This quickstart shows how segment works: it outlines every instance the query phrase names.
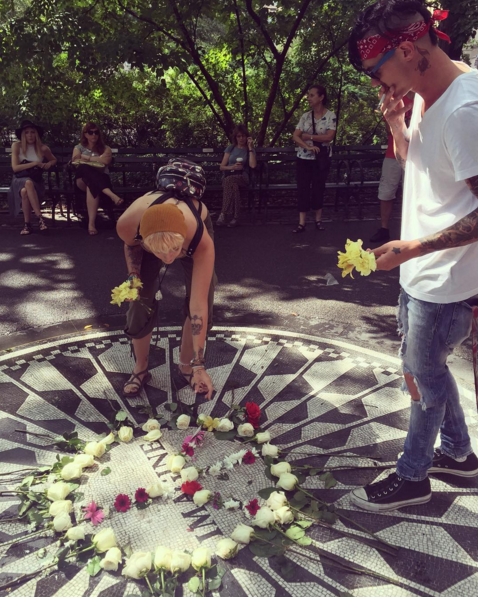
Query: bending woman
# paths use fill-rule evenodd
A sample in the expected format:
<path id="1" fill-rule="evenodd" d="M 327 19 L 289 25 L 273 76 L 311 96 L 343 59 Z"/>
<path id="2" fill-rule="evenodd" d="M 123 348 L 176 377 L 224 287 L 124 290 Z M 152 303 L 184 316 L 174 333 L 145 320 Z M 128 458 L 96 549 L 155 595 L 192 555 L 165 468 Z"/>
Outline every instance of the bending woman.
<path id="1" fill-rule="evenodd" d="M 101 193 L 105 194 L 117 205 L 123 204 L 123 200 L 113 192 L 108 167 L 112 160 L 112 153 L 110 148 L 105 145 L 100 129 L 93 122 L 88 122 L 82 130 L 80 143 L 73 149 L 72 162 L 79 163 L 75 172 L 76 184 L 82 191 L 86 191 L 88 218 L 88 234 L 93 235 L 98 234 L 95 223 Z"/>
<path id="2" fill-rule="evenodd" d="M 200 200 L 205 190 L 205 179 L 203 169 L 188 160 L 172 160 L 158 171 L 155 191 L 139 198 L 123 213 L 117 224 L 118 235 L 124 241 L 125 257 L 130 281 L 138 280 L 142 281 L 139 300 L 130 302 L 125 332 L 132 340 L 135 359 L 135 367 L 129 380 L 124 384 L 123 393 L 125 397 L 137 397 L 151 377 L 148 371 L 148 359 L 152 334 L 157 319 L 158 303 L 155 297 L 159 287 L 159 273 L 163 263 L 167 266 L 179 258 L 185 274 L 186 292 L 184 308 L 184 320 L 179 362 L 180 372 L 196 393 L 206 393 L 207 400 L 212 397 L 213 385 L 205 367 L 204 350 L 207 330 L 211 328 L 215 280 L 214 269 L 215 257 L 212 222 L 206 207 Z"/>
<path id="3" fill-rule="evenodd" d="M 56 159 L 49 148 L 41 142 L 42 128 L 25 119 L 16 131 L 16 135 L 19 141 L 12 144 L 12 167 L 14 174 L 11 186 L 14 205 L 14 215 L 18 215 L 20 203 L 21 204 L 24 218 L 24 227 L 20 233 L 22 235 L 28 235 L 32 233 L 31 218 L 32 208 L 39 220 L 39 231 L 45 231 L 47 227 L 41 213 L 40 202 L 44 195 L 43 172 L 56 164 Z"/>

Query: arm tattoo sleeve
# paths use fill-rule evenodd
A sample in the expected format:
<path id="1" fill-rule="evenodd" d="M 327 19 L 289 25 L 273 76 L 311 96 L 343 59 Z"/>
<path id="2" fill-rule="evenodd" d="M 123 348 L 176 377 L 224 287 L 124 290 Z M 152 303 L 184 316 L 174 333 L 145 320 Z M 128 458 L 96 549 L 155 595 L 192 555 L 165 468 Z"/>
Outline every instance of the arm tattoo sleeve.
<path id="1" fill-rule="evenodd" d="M 192 316 L 191 317 L 191 321 L 192 335 L 195 336 L 200 334 L 203 328 L 203 316 L 194 315 Z"/>
<path id="2" fill-rule="evenodd" d="M 439 232 L 421 239 L 420 254 L 425 254 L 446 249 L 464 246 L 478 241 L 478 208 L 468 214 L 453 225 Z M 478 198 L 478 176 L 465 180 L 468 186 L 474 195 Z"/>
<path id="3" fill-rule="evenodd" d="M 143 249 L 139 245 L 135 246 L 130 246 L 125 243 L 125 257 L 128 269 L 128 273 L 140 273 L 143 253 Z"/>

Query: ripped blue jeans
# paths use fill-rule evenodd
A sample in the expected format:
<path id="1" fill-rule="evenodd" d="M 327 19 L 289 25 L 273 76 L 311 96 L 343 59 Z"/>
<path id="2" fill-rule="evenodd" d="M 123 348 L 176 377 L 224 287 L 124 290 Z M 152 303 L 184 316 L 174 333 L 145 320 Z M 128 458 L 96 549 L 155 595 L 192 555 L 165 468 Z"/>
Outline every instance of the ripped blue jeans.
<path id="1" fill-rule="evenodd" d="M 447 365 L 447 358 L 470 334 L 472 322 L 472 309 L 466 302 L 443 304 L 426 302 L 413 298 L 402 289 L 400 294 L 397 319 L 402 340 L 400 355 L 403 360 L 403 372 L 413 376 L 420 399 L 411 401 L 410 423 L 404 447 L 404 451 L 397 464 L 397 474 L 404 479 L 412 481 L 420 481 L 427 477 L 427 470 L 431 466 L 436 438 L 439 431 L 441 438 L 441 451 L 452 458 L 464 457 L 472 453 L 472 449 L 456 383 Z M 409 391 L 405 379 L 402 390 Z"/>

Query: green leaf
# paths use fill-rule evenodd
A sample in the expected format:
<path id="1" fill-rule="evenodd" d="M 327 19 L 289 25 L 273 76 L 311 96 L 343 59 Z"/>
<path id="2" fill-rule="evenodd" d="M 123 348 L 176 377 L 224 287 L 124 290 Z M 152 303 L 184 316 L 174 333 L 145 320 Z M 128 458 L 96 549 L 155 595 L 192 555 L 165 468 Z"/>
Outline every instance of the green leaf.
<path id="1" fill-rule="evenodd" d="M 80 485 L 75 483 L 69 483 L 70 492 L 73 492 L 80 487 Z"/>
<path id="2" fill-rule="evenodd" d="M 309 499 L 308 496 L 301 491 L 299 490 L 293 495 L 293 499 L 294 499 L 298 502 L 306 503 Z"/>
<path id="3" fill-rule="evenodd" d="M 200 584 L 200 579 L 196 576 L 195 576 L 191 578 L 188 583 L 188 587 L 192 592 L 196 592 L 199 590 Z"/>
<path id="4" fill-rule="evenodd" d="M 272 457 L 268 455 L 269 456 L 265 456 L 264 461 L 265 464 L 270 467 L 274 462 L 275 459 Z"/>
<path id="5" fill-rule="evenodd" d="M 279 569 L 279 573 L 281 577 L 285 580 L 289 582 L 294 578 L 297 566 L 291 560 L 284 556 L 280 556 L 272 558 L 277 564 Z"/>
<path id="6" fill-rule="evenodd" d="M 84 498 L 84 493 L 79 492 L 76 492 L 72 493 L 68 496 L 69 498 L 70 499 L 75 502 L 81 502 Z"/>
<path id="7" fill-rule="evenodd" d="M 115 418 L 116 421 L 125 421 L 127 418 L 127 414 L 125 411 L 121 410 L 117 412 Z"/>
<path id="8" fill-rule="evenodd" d="M 319 476 L 319 479 L 324 482 L 325 488 L 328 489 L 334 487 L 337 483 L 336 479 L 334 477 L 330 471 L 326 473 Z"/>
<path id="9" fill-rule="evenodd" d="M 222 579 L 219 575 L 211 579 L 208 579 L 206 584 L 207 586 L 207 590 L 211 591 L 219 589 L 222 583 Z"/>
<path id="10" fill-rule="evenodd" d="M 30 475 L 26 477 L 22 480 L 21 487 L 25 487 L 29 488 L 34 480 L 35 479 L 34 475 Z"/>
<path id="11" fill-rule="evenodd" d="M 320 469 L 312 468 L 307 472 L 309 472 L 309 476 L 313 476 L 317 475 L 320 471 Z"/>
<path id="12" fill-rule="evenodd" d="M 99 556 L 96 556 L 89 560 L 87 566 L 87 571 L 90 576 L 96 576 L 101 570 L 100 562 L 101 560 Z"/>
<path id="13" fill-rule="evenodd" d="M 329 524 L 334 524 L 337 520 L 338 517 L 335 513 L 326 511 L 319 511 L 316 515 L 317 518 Z"/>
<path id="14" fill-rule="evenodd" d="M 289 527 L 286 532 L 286 536 L 292 540 L 296 541 L 301 538 L 305 535 L 305 530 L 299 527 L 294 524 Z"/>
<path id="15" fill-rule="evenodd" d="M 36 508 L 32 508 L 27 512 L 27 516 L 29 520 L 29 522 L 35 526 L 35 528 L 37 528 L 44 522 L 44 518 L 43 517 L 38 511 Z"/>
<path id="16" fill-rule="evenodd" d="M 270 487 L 262 489 L 258 492 L 258 493 L 260 497 L 264 499 L 265 500 L 269 499 L 269 498 L 273 492 L 274 492 L 278 489 L 275 487 Z"/>
<path id="17" fill-rule="evenodd" d="M 176 403 L 168 403 L 164 405 L 164 409 L 170 412 L 174 413 L 178 408 L 178 404 Z"/>
<path id="18" fill-rule="evenodd" d="M 216 439 L 221 440 L 232 440 L 236 436 L 236 432 L 233 428 L 232 430 L 225 432 L 221 432 L 215 431 L 214 435 Z"/>
<path id="19" fill-rule="evenodd" d="M 268 558 L 275 555 L 283 555 L 285 549 L 281 542 L 279 543 L 271 545 L 266 543 L 256 541 L 249 543 L 248 548 L 255 556 Z"/>
<path id="20" fill-rule="evenodd" d="M 18 516 L 23 516 L 29 509 L 32 505 L 32 502 L 28 500 L 26 501 L 24 501 L 20 507 L 18 512 Z"/>
<path id="21" fill-rule="evenodd" d="M 296 520 L 294 524 L 301 527 L 301 528 L 306 529 L 310 527 L 313 523 L 313 521 L 300 520 Z"/>
<path id="22" fill-rule="evenodd" d="M 105 467 L 101 472 L 101 476 L 106 476 L 110 474 L 111 472 L 111 468 L 109 467 Z"/>
<path id="23" fill-rule="evenodd" d="M 271 472 L 270 467 L 266 467 L 264 472 L 266 477 L 270 480 L 274 482 L 277 482 L 278 479 L 272 476 Z"/>
<path id="24" fill-rule="evenodd" d="M 254 536 L 260 539 L 262 539 L 266 541 L 273 541 L 277 536 L 277 531 L 269 531 L 265 529 L 255 528 L 254 531 Z"/>

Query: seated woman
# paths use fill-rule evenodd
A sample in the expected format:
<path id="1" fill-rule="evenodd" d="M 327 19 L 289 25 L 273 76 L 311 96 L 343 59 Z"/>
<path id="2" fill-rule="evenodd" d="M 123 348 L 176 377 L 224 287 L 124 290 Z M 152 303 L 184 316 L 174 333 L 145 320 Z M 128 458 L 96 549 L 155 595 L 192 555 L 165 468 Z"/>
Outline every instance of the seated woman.
<path id="1" fill-rule="evenodd" d="M 98 234 L 95 223 L 101 193 L 107 196 L 117 205 L 123 204 L 123 200 L 113 192 L 108 167 L 112 160 L 112 153 L 110 148 L 105 145 L 100 129 L 93 122 L 88 122 L 82 129 L 80 142 L 73 150 L 72 160 L 77 166 L 75 173 L 76 184 L 82 191 L 86 191 L 86 199 L 88 215 L 88 234 L 93 235 Z"/>
<path id="2" fill-rule="evenodd" d="M 212 222 L 206 207 L 200 200 L 205 190 L 205 179 L 203 170 L 192 162 L 182 159 L 172 160 L 158 171 L 155 191 L 139 198 L 122 214 L 117 224 L 117 233 L 124 242 L 125 257 L 130 281 L 138 280 L 142 282 L 139 300 L 130 302 L 125 332 L 132 340 L 135 359 L 135 367 L 129 380 L 124 384 L 123 395 L 130 398 L 138 396 L 144 386 L 151 378 L 148 372 L 148 359 L 152 334 L 157 319 L 158 307 L 156 296 L 164 277 L 159 282 L 159 273 L 163 263 L 168 267 L 174 260 L 179 259 L 184 270 L 186 291 L 183 313 L 184 317 L 181 347 L 179 358 L 179 370 L 196 393 L 205 393 L 208 399 L 212 397 L 213 385 L 205 367 L 204 351 L 207 331 L 212 327 L 212 316 L 215 282 L 214 265 L 215 257 Z"/>
<path id="3" fill-rule="evenodd" d="M 223 188 L 223 203 L 221 213 L 216 222 L 217 227 L 226 225 L 226 217 L 229 213 L 233 212 L 233 219 L 229 222 L 228 227 L 233 227 L 237 226 L 240 213 L 241 203 L 241 196 L 240 192 L 241 188 L 247 188 L 249 184 L 249 168 L 255 168 L 257 164 L 253 141 L 247 129 L 244 125 L 240 124 L 234 128 L 233 135 L 233 143 L 226 148 L 220 168 L 224 173 Z"/>
<path id="4" fill-rule="evenodd" d="M 20 235 L 28 235 L 32 233 L 31 218 L 32 208 L 39 220 L 39 230 L 44 232 L 47 228 L 41 213 L 40 202 L 44 195 L 43 172 L 55 165 L 57 161 L 48 147 L 41 142 L 42 128 L 26 119 L 15 132 L 19 141 L 12 143 L 12 167 L 14 174 L 10 190 L 13 198 L 13 214 L 18 215 L 21 204 L 25 223 Z"/>

